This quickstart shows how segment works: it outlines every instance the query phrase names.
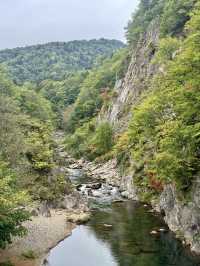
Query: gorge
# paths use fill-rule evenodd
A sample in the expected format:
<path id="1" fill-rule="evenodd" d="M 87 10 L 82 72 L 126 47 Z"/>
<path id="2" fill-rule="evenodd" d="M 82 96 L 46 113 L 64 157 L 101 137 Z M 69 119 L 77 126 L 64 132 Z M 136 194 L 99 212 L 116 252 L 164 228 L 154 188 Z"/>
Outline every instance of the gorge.
<path id="1" fill-rule="evenodd" d="M 33 266 L 43 265 L 60 266 L 75 266 L 94 265 L 147 266 L 173 265 L 194 266 L 200 265 L 200 180 L 199 176 L 200 142 L 200 4 L 198 0 L 141 0 L 126 29 L 127 44 L 114 40 L 105 39 L 64 43 L 54 43 L 0 51 L 0 164 L 0 265 Z"/>

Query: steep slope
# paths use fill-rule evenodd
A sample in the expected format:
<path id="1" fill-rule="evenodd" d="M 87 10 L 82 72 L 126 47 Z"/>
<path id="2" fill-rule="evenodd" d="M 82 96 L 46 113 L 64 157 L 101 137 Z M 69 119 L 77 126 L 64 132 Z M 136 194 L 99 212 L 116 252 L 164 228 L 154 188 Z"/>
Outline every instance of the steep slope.
<path id="1" fill-rule="evenodd" d="M 105 174 L 111 182 L 121 187 L 122 195 L 150 203 L 163 214 L 169 227 L 196 252 L 200 254 L 200 211 L 199 207 L 200 145 L 200 96 L 199 92 L 200 80 L 200 6 L 196 0 L 141 0 L 139 7 L 129 24 L 127 30 L 128 47 L 119 51 L 99 65 L 97 55 L 111 55 L 113 51 L 124 45 L 115 41 L 109 41 L 106 51 L 99 49 L 99 41 L 104 48 L 106 40 L 61 44 L 50 44 L 42 46 L 3 51 L 4 61 L 18 81 L 40 81 L 46 78 L 60 79 L 66 75 L 66 79 L 59 81 L 46 80 L 40 83 L 35 92 L 28 87 L 25 91 L 22 87 L 17 98 L 17 106 L 23 114 L 41 115 L 40 104 L 46 102 L 47 113 L 51 113 L 50 103 L 45 101 L 44 98 L 50 101 L 54 112 L 59 113 L 59 122 L 66 128 L 66 151 L 78 158 L 83 157 L 103 164 L 100 170 L 95 165 L 93 173 L 96 169 L 100 175 Z M 44 141 L 47 145 L 44 152 L 44 144 L 38 141 L 37 123 L 35 132 L 29 132 L 25 157 L 35 171 L 49 171 L 52 167 L 52 157 L 51 140 Z M 43 179 L 41 190 L 36 186 L 36 196 L 45 199 L 50 199 L 57 196 L 57 189 L 49 194 L 48 185 L 48 180 Z M 49 134 L 47 119 L 44 129 L 43 117 L 39 117 L 40 140 Z M 90 68 L 96 66 L 88 71 L 81 71 L 75 74 L 71 72 Z M 10 86 L 3 84 L 2 89 L 15 86 L 12 82 Z M 28 119 L 27 126 L 31 127 L 32 123 Z M 33 106 L 38 96 L 37 106 Z M 22 53 L 16 57 L 16 52 Z M 113 173 L 106 175 L 109 170 Z M 35 149 L 36 143 L 39 150 Z M 8 54 L 14 53 L 13 57 Z"/>
<path id="2" fill-rule="evenodd" d="M 38 82 L 47 79 L 59 80 L 62 79 L 70 72 L 81 70 L 89 69 L 98 64 L 102 59 L 110 56 L 118 49 L 124 46 L 122 42 L 115 40 L 100 39 L 94 40 L 87 41 L 73 41 L 65 43 L 66 42 L 57 42 L 44 44 L 12 49 L 8 49 L 0 51 L 0 63 L 7 65 L 13 79 L 17 82 L 31 81 Z"/>
<path id="3" fill-rule="evenodd" d="M 133 105 L 136 104 L 142 93 L 149 88 L 149 83 L 153 76 L 157 72 L 158 66 L 153 63 L 154 56 L 158 45 L 160 32 L 159 29 L 159 19 L 157 18 L 151 22 L 146 31 L 140 38 L 136 46 L 132 52 L 131 50 L 131 58 L 130 63 L 124 79 L 118 80 L 114 88 L 115 94 L 115 98 L 113 98 L 112 103 L 109 107 L 107 111 L 102 110 L 99 115 L 99 120 L 108 120 L 114 127 L 116 132 L 122 132 L 126 128 L 131 117 L 131 110 Z"/>
<path id="4" fill-rule="evenodd" d="M 114 125 L 116 132 L 123 132 L 117 142 L 115 153 L 120 171 L 121 181 L 128 196 L 137 197 L 141 200 L 149 202 L 159 211 L 163 214 L 168 225 L 185 244 L 190 245 L 193 251 L 200 253 L 200 243 L 199 238 L 200 232 L 199 223 L 200 219 L 199 198 L 199 131 L 199 54 L 200 50 L 199 41 L 199 22 L 200 12 L 199 5 L 194 6 L 196 1 L 166 1 L 160 16 L 151 20 L 147 29 L 137 41 L 133 38 L 132 43 L 136 43 L 138 48 L 134 49 L 132 60 L 125 78 L 115 89 L 119 91 L 117 97 L 107 113 L 102 114 L 101 118 L 108 121 Z M 176 16 L 175 12 L 182 15 Z M 133 25 L 138 22 L 134 20 Z"/>
<path id="5" fill-rule="evenodd" d="M 128 71 L 119 78 L 116 71 L 116 80 L 115 86 L 110 88 L 110 97 L 101 98 L 102 102 L 94 115 L 81 122 L 81 126 L 76 129 L 74 135 L 68 137 L 66 141 L 68 149 L 74 151 L 76 156 L 80 156 L 99 161 L 104 161 L 113 158 L 99 173 L 104 173 L 110 168 L 112 172 L 117 160 L 117 172 L 111 175 L 127 196 L 151 203 L 156 209 L 162 212 L 169 227 L 196 252 L 200 254 L 200 241 L 199 177 L 200 172 L 199 163 L 199 137 L 200 133 L 199 122 L 199 64 L 200 60 L 199 29 L 200 7 L 197 1 L 193 0 L 187 1 L 183 0 L 175 1 L 149 0 L 141 2 L 138 9 L 128 27 L 127 34 L 129 44 L 128 53 L 129 60 L 127 62 L 123 57 L 122 64 L 129 62 Z M 100 96 L 105 85 L 104 83 L 102 88 L 98 87 L 97 96 Z M 83 105 L 86 101 L 79 94 Z M 106 150 L 104 144 L 108 143 Z"/>

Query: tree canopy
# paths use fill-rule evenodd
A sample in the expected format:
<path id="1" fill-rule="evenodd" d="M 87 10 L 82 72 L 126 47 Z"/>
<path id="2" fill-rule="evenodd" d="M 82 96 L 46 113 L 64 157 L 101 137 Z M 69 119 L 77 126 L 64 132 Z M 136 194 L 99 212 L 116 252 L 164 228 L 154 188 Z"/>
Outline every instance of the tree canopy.
<path id="1" fill-rule="evenodd" d="M 69 73 L 89 69 L 97 65 L 101 62 L 100 58 L 110 57 L 115 51 L 124 46 L 122 42 L 115 40 L 100 39 L 95 41 L 95 39 L 90 41 L 82 40 L 84 41 L 59 42 L 49 43 L 42 45 L 37 45 L 12 49 L 8 49 L 0 51 L 0 63 L 4 64 L 9 68 L 10 76 L 16 83 L 22 83 L 26 81 L 37 82 L 43 81 L 44 79 L 60 80 L 64 79 Z"/>

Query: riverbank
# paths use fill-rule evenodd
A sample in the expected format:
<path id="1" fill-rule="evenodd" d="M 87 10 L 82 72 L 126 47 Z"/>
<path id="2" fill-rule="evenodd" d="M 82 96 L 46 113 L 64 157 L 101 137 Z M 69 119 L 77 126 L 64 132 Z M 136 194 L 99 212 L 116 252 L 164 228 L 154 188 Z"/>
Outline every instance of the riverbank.
<path id="1" fill-rule="evenodd" d="M 199 266 L 200 258 L 192 255 L 189 251 L 182 246 L 181 242 L 176 239 L 173 233 L 169 231 L 162 217 L 158 214 L 152 212 L 150 207 L 131 200 L 116 202 L 102 206 L 97 204 L 98 208 L 92 209 L 92 216 L 90 220 L 87 224 L 76 227 L 73 231 L 72 235 L 64 240 L 51 250 L 47 258 L 46 265 L 57 266 L 134 266 L 167 266 L 171 265 L 178 266 Z"/>
<path id="2" fill-rule="evenodd" d="M 200 207 L 200 198 L 199 194 L 200 188 L 200 179 L 197 177 L 194 181 L 191 190 L 190 195 L 191 196 L 184 200 L 179 194 L 174 184 L 171 184 L 164 186 L 163 191 L 155 198 L 153 200 L 149 199 L 147 202 L 154 210 L 156 212 L 162 213 L 164 219 L 171 231 L 175 233 L 177 238 L 181 240 L 184 246 L 188 246 L 192 252 L 200 256 L 200 237 L 199 239 L 200 231 Z M 120 175 L 119 168 L 118 168 L 116 159 L 113 159 L 106 162 L 96 164 L 92 162 L 88 162 L 84 160 L 80 160 L 72 165 L 75 168 L 82 168 L 86 172 L 88 176 L 95 180 L 101 180 L 106 183 L 110 185 L 118 188 L 120 195 L 124 198 L 133 200 L 138 201 L 144 201 L 141 197 L 141 193 L 144 193 L 146 191 L 141 191 L 134 183 L 134 179 L 133 172 L 125 175 Z M 148 192 L 148 189 L 145 190 Z"/>
<path id="3" fill-rule="evenodd" d="M 104 163 L 95 163 L 84 160 L 76 160 L 66 153 L 63 144 L 63 135 L 61 131 L 56 137 L 57 143 L 56 155 L 60 168 L 68 179 L 72 181 L 74 191 L 55 202 L 49 205 L 43 203 L 43 213 L 39 212 L 36 216 L 32 217 L 32 220 L 24 224 L 28 231 L 28 234 L 22 238 L 16 238 L 10 246 L 8 246 L 6 250 L 0 252 L 0 262 L 10 261 L 16 266 L 41 266 L 51 249 L 56 246 L 61 241 L 71 235 L 72 231 L 76 226 L 75 225 L 88 220 L 88 199 L 93 202 L 104 205 L 110 202 L 121 202 L 124 198 L 138 201 L 137 192 L 133 182 L 133 177 L 128 175 L 121 177 L 117 165 L 117 161 L 114 159 Z M 104 224 L 108 224 L 110 226 L 112 223 L 104 221 Z M 58 209 L 49 208 L 53 206 Z M 152 229 L 149 228 L 148 235 Z M 133 216 L 131 219 L 135 219 Z"/>
<path id="4" fill-rule="evenodd" d="M 15 238 L 12 244 L 8 246 L 6 250 L 0 251 L 0 262 L 10 261 L 12 263 L 16 266 L 39 266 L 42 262 L 50 249 L 57 245 L 60 241 L 69 236 L 76 225 L 74 223 L 68 222 L 66 218 L 67 214 L 66 210 L 51 210 L 51 217 L 47 217 L 40 215 L 32 218 L 32 220 L 25 223 L 24 226 L 27 228 L 28 232 L 26 236 L 22 238 Z M 25 258 L 29 256 L 33 258 Z"/>

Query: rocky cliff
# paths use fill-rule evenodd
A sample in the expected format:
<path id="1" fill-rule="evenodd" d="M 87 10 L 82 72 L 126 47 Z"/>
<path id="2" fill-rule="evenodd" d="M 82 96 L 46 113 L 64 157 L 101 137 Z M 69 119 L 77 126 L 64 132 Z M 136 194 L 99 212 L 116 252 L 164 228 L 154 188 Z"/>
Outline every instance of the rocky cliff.
<path id="1" fill-rule="evenodd" d="M 106 112 L 104 110 L 99 113 L 99 121 L 109 121 L 114 127 L 116 134 L 123 132 L 127 127 L 129 123 L 131 115 L 131 110 L 140 100 L 141 93 L 142 93 L 150 88 L 149 84 L 154 75 L 158 73 L 160 69 L 158 65 L 154 64 L 154 55 L 155 55 L 159 40 L 159 20 L 155 18 L 149 25 L 146 31 L 141 37 L 136 47 L 134 47 L 129 67 L 127 72 L 125 78 L 116 82 L 115 91 L 115 96 L 112 103 Z M 177 237 L 182 239 L 184 245 L 189 245 L 194 252 L 200 254 L 200 198 L 199 194 L 200 190 L 200 182 L 199 178 L 195 178 L 191 190 L 186 199 L 181 196 L 177 190 L 175 184 L 171 184 L 165 185 L 162 192 L 158 198 L 153 200 L 150 202 L 155 209 L 163 214 L 164 218 L 170 229 L 176 233 Z M 109 171 L 113 174 L 109 174 L 107 178 L 108 182 L 114 182 L 121 188 L 123 196 L 136 200 L 140 198 L 140 192 L 134 182 L 134 170 L 127 170 L 122 175 L 119 170 L 114 170 L 117 164 L 115 160 L 111 160 L 105 165 L 100 167 L 99 173 Z"/>
<path id="2" fill-rule="evenodd" d="M 117 81 L 114 89 L 115 93 L 112 103 L 105 113 L 104 108 L 103 108 L 99 115 L 99 121 L 105 120 L 109 122 L 114 125 L 116 132 L 121 132 L 126 129 L 130 119 L 131 115 L 131 110 L 134 105 L 139 101 L 141 93 L 148 89 L 148 85 L 153 76 L 157 71 L 158 67 L 153 62 L 154 57 L 158 43 L 159 39 L 159 19 L 156 19 L 151 22 L 146 31 L 141 37 L 136 47 L 132 47 L 131 58 L 127 73 L 123 79 Z"/>
<path id="3" fill-rule="evenodd" d="M 175 232 L 178 238 L 182 239 L 183 244 L 190 246 L 191 250 L 196 253 L 200 254 L 200 207 L 199 209 L 200 203 L 200 194 L 199 196 L 200 188 L 200 180 L 196 179 L 191 190 L 190 199 L 186 201 L 181 200 L 179 194 L 176 190 L 175 186 L 171 185 L 167 185 L 164 189 L 157 202 L 152 202 L 153 206 L 160 212 L 164 215 L 164 218 L 170 229 Z"/>

